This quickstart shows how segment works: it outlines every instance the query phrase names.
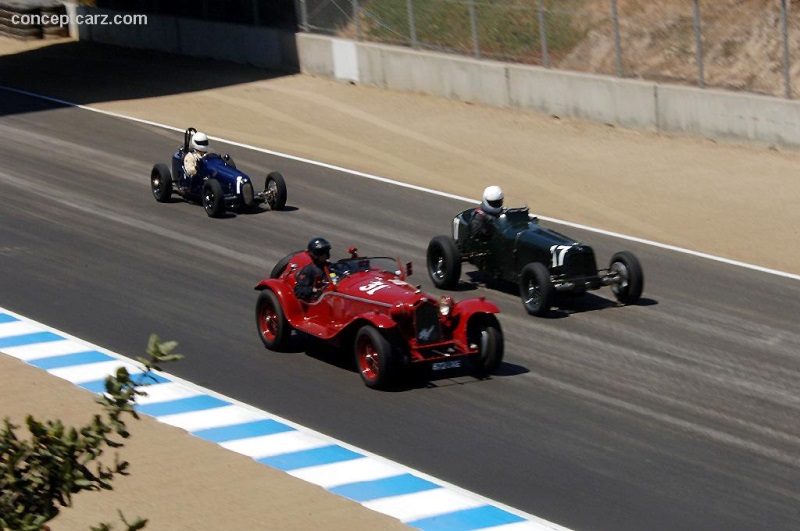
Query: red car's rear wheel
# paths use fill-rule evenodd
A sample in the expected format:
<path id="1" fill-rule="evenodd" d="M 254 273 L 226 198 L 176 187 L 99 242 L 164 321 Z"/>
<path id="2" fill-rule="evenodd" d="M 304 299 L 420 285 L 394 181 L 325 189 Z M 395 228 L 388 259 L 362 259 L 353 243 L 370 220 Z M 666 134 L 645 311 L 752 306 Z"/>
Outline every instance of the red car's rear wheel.
<path id="1" fill-rule="evenodd" d="M 393 358 L 391 344 L 376 328 L 367 324 L 358 331 L 355 341 L 355 354 L 357 367 L 364 382 L 368 387 L 379 389 L 387 387 L 393 376 L 392 364 Z"/>
<path id="2" fill-rule="evenodd" d="M 290 327 L 285 317 L 279 301 L 276 295 L 270 290 L 265 290 L 260 293 L 256 306 L 256 321 L 259 335 L 266 348 L 273 350 L 280 350 L 285 344 L 290 332 Z"/>

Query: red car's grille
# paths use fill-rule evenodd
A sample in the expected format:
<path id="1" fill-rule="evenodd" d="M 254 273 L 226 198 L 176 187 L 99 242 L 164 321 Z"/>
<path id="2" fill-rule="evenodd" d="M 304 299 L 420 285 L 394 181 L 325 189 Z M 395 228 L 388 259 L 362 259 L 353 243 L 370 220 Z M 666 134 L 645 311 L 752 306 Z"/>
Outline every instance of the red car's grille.
<path id="1" fill-rule="evenodd" d="M 428 303 L 423 303 L 417 309 L 415 313 L 415 336 L 419 345 L 434 343 L 441 341 L 442 337 L 441 325 L 439 319 L 439 310 L 435 305 Z"/>

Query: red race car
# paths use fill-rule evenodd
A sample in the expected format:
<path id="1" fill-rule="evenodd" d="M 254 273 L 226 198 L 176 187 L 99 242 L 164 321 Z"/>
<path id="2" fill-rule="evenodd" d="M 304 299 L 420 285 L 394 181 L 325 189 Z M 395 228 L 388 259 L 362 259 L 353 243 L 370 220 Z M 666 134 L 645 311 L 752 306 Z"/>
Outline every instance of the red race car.
<path id="1" fill-rule="evenodd" d="M 467 366 L 477 377 L 485 377 L 500 366 L 503 356 L 503 334 L 495 314 L 499 313 L 497 306 L 481 297 L 455 303 L 452 298 L 431 296 L 405 281 L 411 273 L 411 263 L 403 267 L 397 259 L 385 257 L 358 257 L 355 248 L 350 248 L 350 257 L 328 265 L 325 269 L 327 277 L 317 286 L 318 296 L 310 302 L 299 301 L 294 291 L 298 271 L 311 262 L 309 251 L 298 251 L 279 261 L 269 278 L 263 280 L 254 288 L 260 292 L 256 305 L 256 322 L 259 336 L 267 349 L 279 351 L 283 349 L 293 329 L 344 347 L 353 345 L 356 365 L 365 384 L 371 388 L 387 388 L 409 364 L 429 364 L 434 371 Z"/>

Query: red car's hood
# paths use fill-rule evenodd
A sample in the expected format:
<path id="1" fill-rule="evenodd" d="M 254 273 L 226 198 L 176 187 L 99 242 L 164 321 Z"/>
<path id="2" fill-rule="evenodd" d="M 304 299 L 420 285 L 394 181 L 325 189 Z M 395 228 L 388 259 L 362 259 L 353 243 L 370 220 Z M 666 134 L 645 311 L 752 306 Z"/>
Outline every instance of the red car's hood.
<path id="1" fill-rule="evenodd" d="M 416 287 L 390 273 L 379 271 L 366 271 L 352 274 L 340 280 L 335 288 L 338 293 L 393 306 L 399 303 L 414 303 L 423 298 L 436 301 L 435 297 L 427 295 Z"/>

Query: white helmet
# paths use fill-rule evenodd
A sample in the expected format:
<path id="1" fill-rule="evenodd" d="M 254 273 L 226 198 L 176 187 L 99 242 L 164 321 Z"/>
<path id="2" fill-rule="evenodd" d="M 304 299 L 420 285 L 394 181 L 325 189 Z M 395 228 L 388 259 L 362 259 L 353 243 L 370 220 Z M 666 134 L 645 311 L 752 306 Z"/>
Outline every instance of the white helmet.
<path id="1" fill-rule="evenodd" d="M 204 153 L 208 151 L 209 143 L 208 138 L 206 134 L 201 132 L 197 132 L 192 136 L 191 143 L 191 148 Z"/>
<path id="2" fill-rule="evenodd" d="M 496 215 L 501 212 L 503 203 L 504 195 L 502 189 L 498 186 L 490 186 L 485 189 L 483 195 L 483 200 L 481 204 L 481 208 L 485 213 Z"/>

